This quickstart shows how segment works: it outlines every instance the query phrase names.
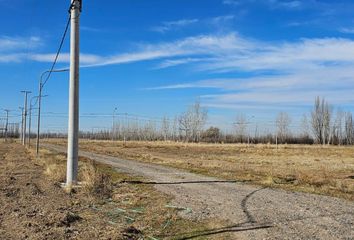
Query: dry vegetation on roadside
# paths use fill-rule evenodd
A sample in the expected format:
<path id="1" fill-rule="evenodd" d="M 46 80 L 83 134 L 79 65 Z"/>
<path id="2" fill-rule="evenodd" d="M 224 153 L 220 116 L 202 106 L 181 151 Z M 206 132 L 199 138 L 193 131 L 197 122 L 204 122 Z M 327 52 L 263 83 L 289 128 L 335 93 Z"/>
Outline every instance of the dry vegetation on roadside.
<path id="1" fill-rule="evenodd" d="M 3 239 L 19 239 L 23 238 L 38 239 L 66 239 L 70 238 L 81 239 L 184 239 L 189 236 L 201 233 L 220 226 L 220 221 L 211 221 L 200 223 L 182 219 L 179 215 L 180 210 L 166 207 L 170 201 L 170 197 L 159 192 L 152 186 L 128 184 L 124 182 L 140 180 L 117 172 L 110 167 L 99 164 L 95 164 L 86 159 L 80 159 L 79 166 L 79 179 L 84 184 L 67 194 L 59 185 L 65 180 L 65 156 L 45 150 L 41 151 L 39 159 L 35 158 L 32 151 L 26 153 L 25 149 L 18 144 L 0 144 L 1 176 L 4 180 L 1 185 L 0 233 Z M 227 234 L 215 236 L 215 239 L 227 239 Z"/>
<path id="2" fill-rule="evenodd" d="M 127 142 L 95 141 L 81 140 L 80 149 L 124 158 L 167 165 L 195 172 L 227 179 L 247 181 L 267 186 L 328 195 L 354 200 L 354 148 L 341 146 L 291 145 L 280 145 L 278 149 L 273 145 L 253 145 L 249 146 L 240 144 L 204 144 L 165 142 Z M 62 140 L 52 140 L 51 143 L 64 144 Z"/>

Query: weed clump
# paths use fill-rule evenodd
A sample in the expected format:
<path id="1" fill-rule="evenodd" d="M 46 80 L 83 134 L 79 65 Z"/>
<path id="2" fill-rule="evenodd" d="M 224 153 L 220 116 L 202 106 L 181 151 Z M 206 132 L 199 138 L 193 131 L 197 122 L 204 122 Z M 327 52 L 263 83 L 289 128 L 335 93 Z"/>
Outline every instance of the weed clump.
<path id="1" fill-rule="evenodd" d="M 45 167 L 45 174 L 50 177 L 50 178 L 56 182 L 64 182 L 65 180 L 66 173 L 66 169 L 64 164 L 54 163 L 48 163 Z"/>
<path id="2" fill-rule="evenodd" d="M 89 194 L 95 195 L 96 197 L 105 198 L 109 198 L 112 196 L 113 190 L 113 183 L 110 175 L 105 173 L 101 172 L 93 161 L 88 161 L 90 162 L 86 163 L 82 166 L 81 177 L 81 178 L 83 182 L 83 189 Z"/>

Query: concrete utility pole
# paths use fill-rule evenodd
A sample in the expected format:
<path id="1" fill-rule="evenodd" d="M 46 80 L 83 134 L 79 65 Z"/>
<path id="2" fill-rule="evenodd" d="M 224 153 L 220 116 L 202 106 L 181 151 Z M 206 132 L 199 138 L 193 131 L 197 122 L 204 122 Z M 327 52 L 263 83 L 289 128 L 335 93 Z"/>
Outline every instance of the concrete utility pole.
<path id="1" fill-rule="evenodd" d="M 32 112 L 33 106 L 32 102 L 36 97 L 38 102 L 38 96 L 34 96 L 30 101 L 29 116 L 29 122 L 28 137 L 28 145 L 30 149 L 31 145 L 30 147 L 31 142 L 30 144 L 31 138 L 31 129 L 32 121 L 31 123 L 32 117 Z"/>
<path id="2" fill-rule="evenodd" d="M 23 107 L 19 107 L 19 108 L 21 111 L 21 130 L 19 135 L 20 141 L 22 141 L 23 129 L 23 123 L 24 117 L 23 119 L 24 115 L 24 108 Z"/>
<path id="3" fill-rule="evenodd" d="M 70 73 L 69 96 L 69 111 L 68 132 L 68 136 L 67 167 L 67 171 L 66 186 L 69 187 L 77 183 L 78 165 L 78 152 L 79 118 L 79 52 L 80 54 L 79 45 L 79 32 L 80 16 L 82 8 L 82 0 L 71 0 L 71 7 L 70 11 L 71 17 L 71 27 L 70 50 Z"/>
<path id="4" fill-rule="evenodd" d="M 115 116 L 117 109 L 116 107 L 113 112 L 112 119 L 112 134 L 111 138 L 112 136 L 112 141 L 114 141 L 114 136 L 116 131 L 115 130 Z"/>
<path id="5" fill-rule="evenodd" d="M 40 139 L 40 134 L 41 116 L 41 110 L 42 98 L 48 96 L 48 95 L 43 96 L 42 94 L 44 85 L 43 82 L 43 78 L 46 74 L 56 72 L 67 72 L 70 70 L 68 69 L 61 69 L 57 70 L 47 70 L 42 73 L 40 77 L 39 86 L 38 104 L 38 108 L 37 125 L 37 130 L 36 149 L 36 153 L 37 157 L 39 153 Z"/>
<path id="6" fill-rule="evenodd" d="M 32 102 L 34 99 L 38 99 L 35 101 L 38 102 L 39 98 L 39 96 L 36 96 L 32 97 L 32 98 L 30 102 L 29 115 L 29 123 L 28 138 L 28 146 L 31 147 L 30 145 L 31 139 L 31 133 L 32 117 L 32 110 L 36 109 L 33 107 L 37 104 L 32 104 Z M 47 95 L 46 96 L 42 96 L 42 97 L 46 97 Z"/>
<path id="7" fill-rule="evenodd" d="M 25 99 L 24 97 L 24 102 L 23 119 L 23 128 L 22 126 L 23 131 L 21 132 L 23 132 L 22 137 L 22 144 L 25 145 L 26 143 L 26 134 L 27 118 L 27 104 L 28 94 L 32 93 L 29 91 L 22 91 L 20 92 L 24 93 Z"/>
<path id="8" fill-rule="evenodd" d="M 8 125 L 9 111 L 11 110 L 4 109 L 5 113 L 6 111 L 6 116 L 5 131 L 5 142 L 7 142 L 8 132 Z"/>
<path id="9" fill-rule="evenodd" d="M 32 121 L 31 123 L 32 115 L 32 108 L 30 105 L 29 114 L 29 120 L 28 135 L 28 140 L 27 144 L 28 142 L 28 147 L 31 148 L 31 129 Z"/>
<path id="10" fill-rule="evenodd" d="M 37 125 L 36 148 L 36 154 L 38 158 L 39 152 L 39 147 L 40 135 L 40 131 L 41 113 L 41 106 L 42 90 L 43 88 L 42 83 L 42 79 L 45 73 L 47 73 L 47 71 L 43 73 L 42 73 L 39 84 L 39 88 L 38 103 L 38 110 Z"/>

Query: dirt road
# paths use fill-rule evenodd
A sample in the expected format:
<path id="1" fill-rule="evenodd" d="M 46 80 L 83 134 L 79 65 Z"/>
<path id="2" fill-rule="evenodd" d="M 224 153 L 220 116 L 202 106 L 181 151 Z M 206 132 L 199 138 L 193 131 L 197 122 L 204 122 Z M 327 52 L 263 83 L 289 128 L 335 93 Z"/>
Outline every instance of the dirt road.
<path id="1" fill-rule="evenodd" d="M 354 203 L 335 198 L 317 195 L 264 188 L 243 183 L 232 182 L 199 175 L 171 168 L 153 164 L 148 164 L 129 160 L 125 160 L 114 157 L 86 152 L 80 152 L 80 156 L 86 157 L 101 163 L 107 164 L 123 172 L 144 177 L 147 182 L 135 182 L 131 184 L 154 184 L 157 189 L 175 197 L 172 207 L 183 209 L 182 214 L 188 218 L 198 220 L 209 218 L 223 219 L 229 221 L 230 225 L 223 228 L 212 230 L 204 235 L 212 235 L 224 232 L 232 232 L 236 239 L 354 239 Z M 44 147 L 55 151 L 64 152 L 66 148 L 48 144 Z"/>

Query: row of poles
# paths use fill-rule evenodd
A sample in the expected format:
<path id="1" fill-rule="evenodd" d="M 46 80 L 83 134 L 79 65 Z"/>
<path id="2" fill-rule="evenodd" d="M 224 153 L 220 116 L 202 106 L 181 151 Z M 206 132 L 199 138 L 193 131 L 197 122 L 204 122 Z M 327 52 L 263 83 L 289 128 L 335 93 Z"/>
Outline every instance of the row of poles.
<path id="1" fill-rule="evenodd" d="M 71 186 L 77 184 L 78 166 L 78 147 L 79 125 L 79 56 L 80 52 L 79 47 L 79 32 L 80 16 L 82 9 L 82 0 L 70 0 L 70 23 L 71 27 L 70 31 L 70 69 L 53 70 L 46 71 L 41 74 L 39 85 L 39 91 L 38 96 L 33 97 L 30 101 L 30 106 L 28 112 L 28 97 L 31 92 L 29 91 L 21 91 L 24 95 L 25 98 L 22 110 L 21 139 L 23 145 L 26 145 L 27 137 L 27 117 L 29 112 L 28 144 L 30 147 L 31 131 L 31 115 L 35 105 L 31 102 L 36 99 L 36 103 L 38 103 L 38 111 L 36 145 L 36 153 L 39 154 L 40 138 L 41 110 L 41 106 L 42 98 L 48 96 L 43 94 L 43 89 L 45 82 L 43 84 L 43 78 L 46 74 L 50 74 L 53 72 L 70 72 L 69 95 L 69 106 L 68 129 L 67 163 L 67 171 L 66 186 L 70 187 Z M 7 139 L 8 116 L 9 110 L 5 110 L 7 115 L 5 134 Z"/>

